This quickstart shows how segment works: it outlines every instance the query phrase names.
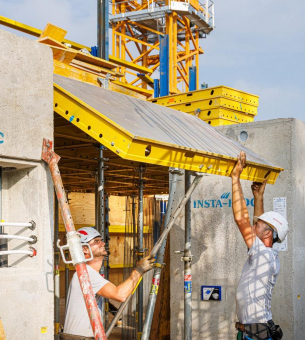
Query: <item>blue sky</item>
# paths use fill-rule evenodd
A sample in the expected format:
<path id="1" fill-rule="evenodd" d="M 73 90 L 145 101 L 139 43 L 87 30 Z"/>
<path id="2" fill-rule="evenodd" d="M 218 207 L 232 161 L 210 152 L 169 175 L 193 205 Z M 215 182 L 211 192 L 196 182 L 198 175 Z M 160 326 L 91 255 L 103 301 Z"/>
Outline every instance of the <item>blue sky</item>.
<path id="1" fill-rule="evenodd" d="M 257 120 L 294 117 L 305 121 L 305 113 L 303 113 L 302 100 L 305 96 L 305 22 L 304 18 L 305 0 L 284 1 L 280 0 L 215 0 L 215 29 L 207 38 L 201 40 L 201 45 L 205 52 L 200 58 L 200 82 L 206 82 L 211 86 L 224 85 L 260 95 L 260 103 Z M 67 30 L 67 38 L 91 46 L 96 45 L 96 0 L 0 0 L 0 14 L 32 26 L 43 29 L 47 22 L 51 22 Z"/>

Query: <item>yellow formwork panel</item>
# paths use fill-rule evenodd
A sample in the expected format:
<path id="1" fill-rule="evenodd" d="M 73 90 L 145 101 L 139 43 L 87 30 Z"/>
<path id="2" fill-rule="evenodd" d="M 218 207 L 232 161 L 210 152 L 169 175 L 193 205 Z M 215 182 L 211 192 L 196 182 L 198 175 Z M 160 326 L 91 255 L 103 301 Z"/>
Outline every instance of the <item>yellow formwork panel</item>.
<path id="1" fill-rule="evenodd" d="M 237 111 L 225 109 L 223 108 L 215 108 L 215 109 L 199 111 L 194 111 L 186 112 L 186 113 L 194 115 L 207 122 L 210 120 L 214 120 L 217 119 L 232 122 L 236 124 L 241 123 L 246 123 L 253 122 L 255 116 L 250 114 L 242 113 Z M 219 125 L 228 125 L 226 124 L 216 124 Z M 211 125 L 215 126 L 215 123 Z"/>
<path id="2" fill-rule="evenodd" d="M 274 165 L 237 142 L 229 138 L 201 120 L 194 116 L 174 111 L 168 108 L 100 88 L 74 80 L 54 75 L 54 111 L 123 159 L 144 163 L 154 164 L 169 167 L 173 167 L 211 174 L 229 176 L 236 163 L 236 158 L 240 151 L 245 151 L 247 155 L 247 166 L 241 175 L 242 179 L 261 182 L 268 176 L 268 183 L 274 184 L 279 174 L 283 169 Z"/>
<path id="3" fill-rule="evenodd" d="M 253 115 L 257 115 L 257 107 L 222 97 L 216 97 L 216 98 L 197 101 L 187 103 L 177 104 L 166 106 L 172 109 L 184 112 L 193 112 L 201 110 L 209 110 L 215 108 L 219 108 L 221 107 Z"/>
<path id="4" fill-rule="evenodd" d="M 48 23 L 40 36 L 40 39 L 46 37 L 48 37 L 53 39 L 56 41 L 60 42 L 64 41 L 65 36 L 67 33 L 67 31 L 57 26 L 50 23 Z"/>
<path id="5" fill-rule="evenodd" d="M 212 126 L 220 126 L 237 124 L 239 123 L 233 120 L 227 119 L 217 118 L 215 119 L 203 120 L 207 123 Z"/>
<path id="6" fill-rule="evenodd" d="M 259 96 L 228 87 L 224 86 L 215 87 L 204 89 L 188 92 L 182 94 L 178 94 L 156 98 L 150 100 L 151 102 L 167 106 L 172 105 L 192 102 L 201 100 L 206 99 L 212 99 L 218 97 L 223 97 L 237 101 L 255 106 L 259 106 Z"/>

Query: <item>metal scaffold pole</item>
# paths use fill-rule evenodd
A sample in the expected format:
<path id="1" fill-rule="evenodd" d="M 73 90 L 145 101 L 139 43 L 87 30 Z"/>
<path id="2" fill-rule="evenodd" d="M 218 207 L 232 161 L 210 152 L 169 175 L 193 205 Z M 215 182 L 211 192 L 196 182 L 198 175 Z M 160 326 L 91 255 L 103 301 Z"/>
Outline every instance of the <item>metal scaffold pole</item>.
<path id="1" fill-rule="evenodd" d="M 70 279 L 69 281 L 70 275 L 69 264 L 65 264 L 65 305 L 66 307 L 67 303 L 69 287 Z M 65 254 L 66 261 L 70 260 L 69 259 L 69 251 L 66 251 Z M 66 192 L 66 196 L 68 204 L 69 204 L 68 191 Z"/>
<path id="2" fill-rule="evenodd" d="M 135 200 L 136 196 L 134 195 L 130 196 L 132 197 L 132 223 L 133 229 L 132 227 L 133 233 L 133 248 L 135 248 L 136 240 L 136 204 Z"/>
<path id="3" fill-rule="evenodd" d="M 97 42 L 98 50 L 97 48 L 98 57 L 103 58 L 101 59 L 109 60 L 109 7 L 108 0 L 97 0 Z"/>
<path id="4" fill-rule="evenodd" d="M 104 152 L 104 148 L 101 144 L 99 148 L 98 169 L 98 186 L 97 190 L 98 194 L 98 208 L 97 206 L 98 214 L 97 212 L 98 220 L 97 229 L 101 235 L 101 237 L 104 243 L 106 241 L 105 236 L 105 218 L 104 195 L 104 155 L 103 150 Z M 105 299 L 103 296 L 99 301 L 99 305 L 101 312 L 102 323 L 105 324 Z M 104 262 L 99 272 L 101 276 L 105 278 L 105 269 Z"/>
<path id="5" fill-rule="evenodd" d="M 150 332 L 153 319 L 154 311 L 158 293 L 158 289 L 160 282 L 161 274 L 162 270 L 167 238 L 166 236 L 158 252 L 152 281 L 148 304 L 146 312 L 146 316 L 144 324 L 143 332 L 141 340 L 149 340 Z M 180 170 L 175 168 L 169 170 L 172 175 L 167 208 L 164 221 L 164 226 L 166 226 L 169 222 L 172 214 L 174 198 L 176 193 L 177 184 L 179 180 L 179 176 L 183 174 Z"/>
<path id="6" fill-rule="evenodd" d="M 54 273 L 55 271 L 54 284 L 54 336 L 55 340 L 59 340 L 60 313 L 60 269 L 59 265 L 60 261 L 60 255 L 59 250 L 57 246 L 57 241 L 59 238 L 59 212 L 58 201 L 55 195 L 55 211 L 54 216 L 55 222 L 54 239 L 55 261 L 55 268 Z"/>
<path id="7" fill-rule="evenodd" d="M 145 169 L 141 164 L 138 170 L 139 172 L 139 197 L 138 220 L 138 233 L 137 256 L 137 260 L 140 261 L 144 257 L 143 238 L 143 197 L 144 185 L 143 174 Z M 138 325 L 137 329 L 138 335 L 138 339 L 140 339 L 142 334 L 143 324 L 143 279 L 138 286 L 137 296 L 138 300 L 137 301 L 137 313 Z"/>
<path id="8" fill-rule="evenodd" d="M 163 242 L 167 237 L 176 220 L 183 209 L 188 200 L 195 189 L 200 182 L 204 174 L 202 173 L 195 173 L 195 177 L 189 189 L 180 202 L 171 217 L 169 222 L 164 229 L 160 237 L 154 246 L 150 253 L 151 258 L 152 257 L 156 256 L 161 247 Z M 131 294 L 124 303 L 122 303 L 119 309 L 107 330 L 106 335 L 109 336 L 117 321 L 119 319 L 132 296 Z"/>
<path id="9" fill-rule="evenodd" d="M 0 223 L 2 219 L 2 183 L 3 179 L 2 168 L 0 165 Z M 4 227 L 0 226 L 0 234 L 4 233 L 3 232 L 3 228 Z"/>
<path id="10" fill-rule="evenodd" d="M 109 254 L 110 256 L 109 247 L 109 243 L 110 239 L 109 234 L 109 225 L 110 227 L 109 218 L 109 214 L 110 210 L 109 205 L 109 197 L 106 193 L 105 198 L 105 248 L 108 254 L 104 259 L 104 261 L 105 279 L 109 280 Z M 109 323 L 109 316 L 108 311 L 109 313 L 109 299 L 105 299 L 105 328 L 108 327 Z"/>
<path id="11" fill-rule="evenodd" d="M 57 197 L 62 214 L 62 216 L 67 234 L 67 240 L 73 264 L 77 274 L 87 310 L 94 336 L 95 340 L 107 340 L 99 312 L 95 297 L 90 280 L 86 265 L 86 261 L 83 250 L 80 238 L 77 232 L 76 232 L 72 217 L 68 202 L 64 189 L 58 165 L 60 158 L 57 154 L 52 151 L 52 141 L 45 139 L 43 141 L 42 158 L 49 166 Z M 63 249 L 61 248 L 62 256 L 63 254 Z M 91 260 L 93 257 L 91 252 L 91 254 Z"/>
<path id="12" fill-rule="evenodd" d="M 184 261 L 184 340 L 191 340 L 192 338 L 192 280 L 191 263 L 192 259 L 191 248 L 191 200 L 190 197 L 185 206 L 185 245 L 183 261 Z M 191 185 L 191 175 L 189 171 L 185 171 L 185 192 L 187 192 Z"/>

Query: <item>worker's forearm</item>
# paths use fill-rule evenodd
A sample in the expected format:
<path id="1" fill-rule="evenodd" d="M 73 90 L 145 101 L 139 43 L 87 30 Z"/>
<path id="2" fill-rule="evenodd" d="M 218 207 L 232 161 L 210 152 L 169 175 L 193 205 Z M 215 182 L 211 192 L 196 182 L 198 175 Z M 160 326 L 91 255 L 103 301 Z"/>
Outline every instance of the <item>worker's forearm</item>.
<path id="1" fill-rule="evenodd" d="M 264 209 L 263 196 L 259 197 L 254 197 L 254 216 L 260 217 L 258 216 L 260 216 L 264 213 Z"/>
<path id="2" fill-rule="evenodd" d="M 130 295 L 136 286 L 141 277 L 141 275 L 135 270 L 134 269 L 128 279 L 127 278 L 124 282 L 117 286 L 117 293 L 120 298 L 125 299 Z"/>
<path id="3" fill-rule="evenodd" d="M 244 198 L 240 181 L 241 180 L 237 177 L 232 177 L 232 205 L 234 217 L 235 221 L 241 221 L 249 219 L 249 216 L 247 207 Z"/>

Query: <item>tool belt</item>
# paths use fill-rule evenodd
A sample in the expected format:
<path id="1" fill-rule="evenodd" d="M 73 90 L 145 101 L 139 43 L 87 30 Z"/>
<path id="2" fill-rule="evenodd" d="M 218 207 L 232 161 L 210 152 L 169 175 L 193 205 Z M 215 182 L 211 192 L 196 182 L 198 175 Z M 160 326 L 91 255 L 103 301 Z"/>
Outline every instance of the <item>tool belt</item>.
<path id="1" fill-rule="evenodd" d="M 92 340 L 92 339 L 94 340 L 94 337 L 90 337 L 74 335 L 65 333 L 59 333 L 59 336 L 60 340 Z"/>
<path id="2" fill-rule="evenodd" d="M 283 335 L 283 333 L 279 325 L 275 325 L 275 323 L 271 320 L 270 320 L 266 323 L 265 323 L 242 324 L 238 322 L 236 322 L 235 327 L 238 331 L 242 332 L 249 338 L 253 340 L 265 340 L 267 339 L 278 340 L 282 339 Z"/>

